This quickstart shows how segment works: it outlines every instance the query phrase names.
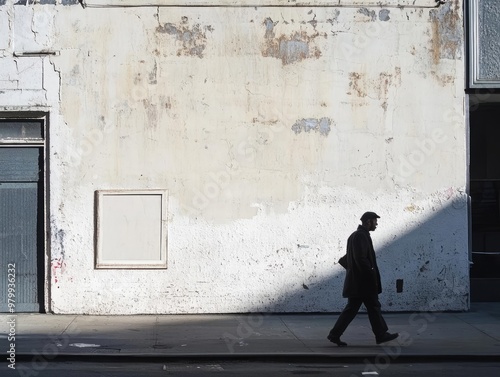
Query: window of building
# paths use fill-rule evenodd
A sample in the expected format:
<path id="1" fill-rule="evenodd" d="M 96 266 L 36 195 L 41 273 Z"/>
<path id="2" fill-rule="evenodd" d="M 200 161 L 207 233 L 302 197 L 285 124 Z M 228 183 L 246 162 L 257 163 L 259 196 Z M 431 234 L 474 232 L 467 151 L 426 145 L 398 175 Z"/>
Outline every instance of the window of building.
<path id="1" fill-rule="evenodd" d="M 497 0 L 469 0 L 468 4 L 469 38 L 469 87 L 474 88 L 479 88 L 483 87 L 492 88 L 500 88 L 500 31 L 498 27 L 500 23 L 500 2 Z"/>

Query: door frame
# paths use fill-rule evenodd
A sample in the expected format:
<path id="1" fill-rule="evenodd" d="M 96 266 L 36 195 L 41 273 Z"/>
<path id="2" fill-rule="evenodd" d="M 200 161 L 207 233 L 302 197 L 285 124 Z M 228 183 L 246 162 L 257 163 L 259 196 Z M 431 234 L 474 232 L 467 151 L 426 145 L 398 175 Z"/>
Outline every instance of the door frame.
<path id="1" fill-rule="evenodd" d="M 472 259 L 474 254 L 472 238 L 472 222 L 473 224 L 472 211 L 471 182 L 471 128 L 472 124 L 471 119 L 471 113 L 475 111 L 483 104 L 494 104 L 500 108 L 500 89 L 492 88 L 484 88 L 482 89 L 470 89 L 466 91 L 466 106 L 467 132 L 466 136 L 467 148 L 467 187 L 468 201 L 469 249 L 469 254 L 470 272 L 474 264 Z M 470 277 L 470 292 L 469 299 L 471 302 L 488 301 L 500 301 L 500 294 L 497 287 L 500 286 L 500 279 L 496 278 L 489 279 L 475 278 Z"/>
<path id="2" fill-rule="evenodd" d="M 43 136 L 41 140 L 23 139 L 0 139 L 0 147 L 14 147 L 18 148 L 29 147 L 37 147 L 42 150 L 40 157 L 41 161 L 39 162 L 42 169 L 38 191 L 38 206 L 42 212 L 37 221 L 37 270 L 38 290 L 39 312 L 45 313 L 50 311 L 50 265 L 50 258 L 49 241 L 50 237 L 49 224 L 49 158 L 48 148 L 49 144 L 49 111 L 0 111 L 0 120 L 10 120 L 41 121 Z"/>

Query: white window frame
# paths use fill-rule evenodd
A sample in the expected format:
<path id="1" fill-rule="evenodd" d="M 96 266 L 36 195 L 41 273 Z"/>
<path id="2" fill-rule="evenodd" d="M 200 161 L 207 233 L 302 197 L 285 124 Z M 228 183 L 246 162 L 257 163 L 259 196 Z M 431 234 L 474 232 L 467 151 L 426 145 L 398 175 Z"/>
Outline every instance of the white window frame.
<path id="1" fill-rule="evenodd" d="M 468 7 L 469 15 L 468 13 L 469 29 L 468 33 L 469 37 L 468 45 L 469 59 L 468 57 L 469 65 L 469 88 L 500 88 L 500 72 L 498 72 L 498 79 L 486 79 L 480 77 L 479 68 L 479 60 L 480 44 L 481 42 L 479 38 L 479 2 L 483 0 L 468 0 Z"/>
<path id="2" fill-rule="evenodd" d="M 11 137 L 5 138 L 0 138 L 0 145 L 36 145 L 44 147 L 46 138 L 46 130 L 48 122 L 48 114 L 46 113 L 32 112 L 34 113 L 24 112 L 13 113 L 11 112 L 0 112 L 0 119 L 7 122 L 12 121 L 35 122 L 41 122 L 41 128 L 42 136 L 38 138 L 30 138 L 26 137 L 12 138 Z"/>
<path id="3" fill-rule="evenodd" d="M 95 236 L 95 269 L 167 269 L 167 231 L 168 227 L 167 214 L 168 191 L 160 189 L 151 189 L 149 190 L 99 190 L 95 192 L 96 198 Z M 160 235 L 160 259 L 131 260 L 123 259 L 109 259 L 106 255 L 106 250 L 103 250 L 103 241 L 105 236 L 104 231 L 104 227 L 102 223 L 103 215 L 103 204 L 107 196 L 146 195 L 159 195 L 161 198 L 161 214 Z"/>

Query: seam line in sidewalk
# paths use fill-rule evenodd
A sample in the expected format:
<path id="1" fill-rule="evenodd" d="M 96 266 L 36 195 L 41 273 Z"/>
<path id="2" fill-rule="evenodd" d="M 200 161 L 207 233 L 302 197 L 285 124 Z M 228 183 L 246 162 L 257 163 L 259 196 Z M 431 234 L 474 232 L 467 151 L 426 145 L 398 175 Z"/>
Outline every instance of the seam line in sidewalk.
<path id="1" fill-rule="evenodd" d="M 282 323 L 291 334 L 307 349 L 311 352 L 313 352 L 313 350 L 309 347 L 299 338 L 296 335 L 289 327 L 284 321 L 282 316 L 279 317 Z"/>
<path id="2" fill-rule="evenodd" d="M 474 324 L 472 324 L 459 317 L 455 314 L 454 313 L 454 317 L 458 319 L 469 326 L 473 327 L 473 328 L 497 342 L 500 341 L 500 339 L 498 339 L 489 334 L 483 330 L 479 328 Z"/>
<path id="3" fill-rule="evenodd" d="M 61 336 L 66 333 L 66 332 L 70 327 L 76 320 L 76 319 L 78 316 L 79 315 L 75 315 L 71 322 L 66 326 L 59 336 Z"/>

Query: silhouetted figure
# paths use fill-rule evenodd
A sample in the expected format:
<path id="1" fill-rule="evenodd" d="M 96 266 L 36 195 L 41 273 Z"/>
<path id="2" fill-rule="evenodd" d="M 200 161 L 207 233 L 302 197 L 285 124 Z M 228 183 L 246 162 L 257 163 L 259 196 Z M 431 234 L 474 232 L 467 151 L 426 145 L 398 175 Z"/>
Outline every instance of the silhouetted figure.
<path id="1" fill-rule="evenodd" d="M 380 275 L 372 242 L 369 232 L 376 230 L 380 216 L 373 212 L 365 212 L 360 219 L 362 223 L 356 231 L 352 233 L 347 242 L 347 253 L 339 262 L 346 270 L 346 274 L 343 291 L 343 297 L 348 298 L 348 302 L 328 336 L 327 339 L 341 347 L 348 345 L 340 339 L 345 330 L 357 314 L 363 303 L 367 310 L 372 330 L 375 335 L 376 343 L 379 344 L 393 340 L 399 337 L 397 333 L 388 333 L 388 328 L 381 312 L 381 305 L 377 297 L 382 291 Z"/>

